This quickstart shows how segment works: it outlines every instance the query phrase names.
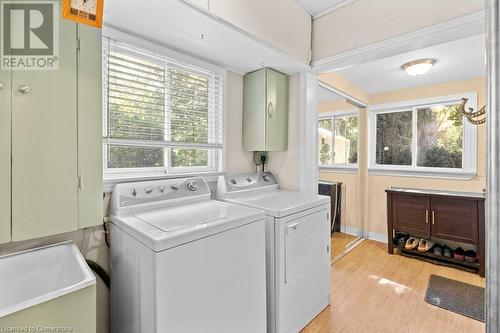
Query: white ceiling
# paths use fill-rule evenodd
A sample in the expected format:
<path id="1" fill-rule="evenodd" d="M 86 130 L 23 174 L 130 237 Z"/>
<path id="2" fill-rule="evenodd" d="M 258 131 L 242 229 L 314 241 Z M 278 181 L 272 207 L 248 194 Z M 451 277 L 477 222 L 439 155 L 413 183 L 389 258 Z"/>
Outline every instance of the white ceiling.
<path id="1" fill-rule="evenodd" d="M 361 65 L 350 67 L 337 71 L 338 74 L 355 84 L 368 93 L 372 94 L 409 88 L 477 77 L 485 74 L 485 36 L 483 34 L 474 36 L 391 57 L 370 62 Z M 424 75 L 419 77 L 413 77 L 406 74 L 401 68 L 404 63 L 423 58 L 434 58 L 436 62 L 432 69 Z"/>
<path id="2" fill-rule="evenodd" d="M 345 1 L 346 0 L 296 0 L 297 3 L 307 12 L 311 15 L 314 15 L 320 12 L 329 8 L 337 5 Z"/>
<path id="3" fill-rule="evenodd" d="M 317 97 L 317 102 L 319 103 L 323 103 L 335 101 L 342 99 L 342 97 L 325 88 L 321 86 L 318 86 Z"/>
<path id="4" fill-rule="evenodd" d="M 128 33 L 149 41 L 193 56 L 240 73 L 245 73 L 258 69 L 262 66 L 272 67 L 286 74 L 291 74 L 310 69 L 307 65 L 283 53 L 269 47 L 245 34 L 224 22 L 216 19 L 199 10 L 193 8 L 182 1 L 168 0 L 148 0 L 146 6 L 143 1 L 127 0 L 104 0 L 105 11 L 104 23 L 106 27 Z"/>

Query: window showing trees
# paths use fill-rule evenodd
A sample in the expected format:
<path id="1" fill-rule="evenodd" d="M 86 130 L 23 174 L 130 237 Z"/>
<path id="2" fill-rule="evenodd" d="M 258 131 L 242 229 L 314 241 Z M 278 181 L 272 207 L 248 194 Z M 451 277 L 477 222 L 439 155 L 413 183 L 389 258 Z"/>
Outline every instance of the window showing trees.
<path id="1" fill-rule="evenodd" d="M 407 111 L 382 111 L 374 114 L 375 126 L 375 150 L 374 162 L 378 165 L 407 166 L 418 168 L 435 168 L 464 169 L 464 137 L 465 127 L 463 117 L 459 109 L 459 102 L 440 105 L 425 105 L 411 108 Z"/>
<path id="2" fill-rule="evenodd" d="M 357 164 L 358 144 L 358 119 L 357 115 L 340 115 L 322 118 L 318 120 L 318 159 L 319 165 L 344 165 Z"/>
<path id="3" fill-rule="evenodd" d="M 459 110 L 459 105 L 452 105 L 448 106 L 444 106 L 421 108 L 417 109 L 417 165 L 427 167 L 456 168 L 462 168 L 463 142 L 463 118 Z"/>
<path id="4" fill-rule="evenodd" d="M 411 165 L 412 159 L 411 145 L 412 145 L 412 111 L 404 111 L 402 112 L 387 113 L 377 114 L 376 125 L 376 163 L 386 165 Z"/>
<path id="5" fill-rule="evenodd" d="M 165 173 L 196 169 L 217 170 L 219 166 L 219 154 L 222 147 L 222 78 L 216 74 L 141 51 L 137 51 L 122 45 L 104 48 L 103 84 L 105 99 L 104 118 L 105 171 L 123 171 L 160 170 Z"/>

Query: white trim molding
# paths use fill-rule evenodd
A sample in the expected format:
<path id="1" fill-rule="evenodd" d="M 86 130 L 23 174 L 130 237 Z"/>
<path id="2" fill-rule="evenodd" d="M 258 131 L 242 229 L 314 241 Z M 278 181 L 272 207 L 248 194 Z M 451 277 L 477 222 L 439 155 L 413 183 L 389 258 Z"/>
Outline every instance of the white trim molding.
<path id="1" fill-rule="evenodd" d="M 358 116 L 359 112 L 359 109 L 355 108 L 350 108 L 352 109 L 345 109 L 334 111 L 330 111 L 318 113 L 318 117 L 317 115 L 318 120 L 325 119 L 333 117 L 357 116 Z"/>
<path id="2" fill-rule="evenodd" d="M 477 126 L 470 123 L 464 118 L 463 121 L 463 153 L 462 155 L 463 167 L 459 169 L 444 168 L 436 167 L 420 167 L 416 166 L 417 154 L 417 139 L 416 134 L 417 130 L 416 117 L 417 107 L 460 102 L 463 97 L 468 99 L 466 107 L 477 111 L 477 92 L 465 92 L 460 94 L 441 96 L 383 104 L 374 105 L 369 108 L 369 121 L 368 136 L 369 140 L 368 151 L 368 170 L 370 175 L 385 175 L 415 177 L 434 178 L 441 178 L 461 180 L 467 180 L 473 178 L 477 173 Z M 389 113 L 395 112 L 412 112 L 412 166 L 400 165 L 384 165 L 376 164 L 376 123 L 378 114 Z"/>
<path id="3" fill-rule="evenodd" d="M 364 108 L 368 106 L 368 104 L 359 99 L 356 98 L 324 82 L 320 81 L 319 80 L 318 85 L 321 87 L 341 97 L 345 98 L 346 102 L 355 106 L 359 108 Z"/>
<path id="4" fill-rule="evenodd" d="M 320 11 L 312 15 L 312 19 L 315 20 L 323 16 L 327 15 L 344 7 L 351 4 L 358 0 L 335 0 L 333 4 L 327 8 Z"/>
<path id="5" fill-rule="evenodd" d="M 356 164 L 345 164 L 343 165 L 338 164 L 334 165 L 319 165 L 319 172 L 324 173 L 338 173 L 353 174 L 357 174 L 358 172 L 358 165 Z"/>
<path id="6" fill-rule="evenodd" d="M 500 107 L 500 94 L 499 90 L 500 76 L 500 6 L 499 1 L 486 1 L 487 29 L 487 45 L 486 50 L 487 62 L 487 168 L 486 219 L 485 223 L 486 229 L 486 304 L 485 308 L 486 320 L 486 332 L 491 333 L 499 332 L 500 326 L 500 243 L 500 226 L 499 222 L 500 216 L 500 115 L 498 111 Z"/>
<path id="7" fill-rule="evenodd" d="M 388 237 L 386 233 L 380 233 L 368 231 L 367 234 L 366 239 L 372 240 L 384 243 L 388 243 Z M 362 229 L 355 227 L 345 226 L 341 226 L 341 231 L 344 233 L 355 236 L 362 237 Z"/>
<path id="8" fill-rule="evenodd" d="M 318 80 L 317 76 L 309 72 L 300 72 L 300 105 L 299 128 L 299 190 L 311 193 L 317 193 L 318 174 L 317 151 L 317 94 Z"/>
<path id="9" fill-rule="evenodd" d="M 312 68 L 313 72 L 318 73 L 333 71 L 357 65 L 424 48 L 484 33 L 485 13 L 481 11 L 441 23 L 403 34 L 361 47 L 324 58 L 312 62 Z"/>

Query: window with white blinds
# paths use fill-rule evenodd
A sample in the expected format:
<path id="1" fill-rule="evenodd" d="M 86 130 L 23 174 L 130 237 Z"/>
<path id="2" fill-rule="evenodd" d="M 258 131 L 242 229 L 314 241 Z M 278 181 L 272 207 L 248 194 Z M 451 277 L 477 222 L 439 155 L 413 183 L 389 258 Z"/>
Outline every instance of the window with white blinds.
<path id="1" fill-rule="evenodd" d="M 220 169 L 223 144 L 223 78 L 216 73 L 124 45 L 105 38 L 103 50 L 104 142 L 104 170 L 109 173 L 115 172 L 156 171 L 168 173 L 176 173 L 194 171 L 216 171 Z"/>

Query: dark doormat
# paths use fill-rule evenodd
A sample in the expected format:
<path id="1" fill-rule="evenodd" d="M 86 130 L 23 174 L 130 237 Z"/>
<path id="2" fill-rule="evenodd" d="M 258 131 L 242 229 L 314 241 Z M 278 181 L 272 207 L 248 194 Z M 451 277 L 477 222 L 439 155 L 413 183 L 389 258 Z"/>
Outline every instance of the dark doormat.
<path id="1" fill-rule="evenodd" d="M 431 275 L 429 281 L 426 293 L 425 300 L 428 303 L 442 308 L 471 318 L 483 322 L 485 321 L 485 315 L 484 311 L 485 303 L 485 289 L 480 287 L 454 280 L 435 275 Z"/>

